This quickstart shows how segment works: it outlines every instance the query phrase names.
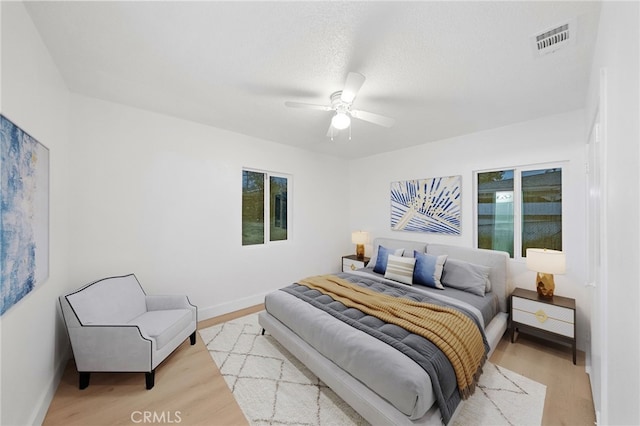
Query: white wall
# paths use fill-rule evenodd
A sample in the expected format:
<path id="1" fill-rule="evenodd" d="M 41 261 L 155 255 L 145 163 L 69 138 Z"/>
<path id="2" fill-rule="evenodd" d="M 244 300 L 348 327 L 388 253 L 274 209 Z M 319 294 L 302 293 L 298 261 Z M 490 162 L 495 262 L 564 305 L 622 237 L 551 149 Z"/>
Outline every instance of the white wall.
<path id="1" fill-rule="evenodd" d="M 591 76 L 591 85 L 587 107 L 588 119 L 592 117 L 600 101 L 600 72 L 604 69 L 606 76 L 606 92 L 602 99 L 604 109 L 601 113 L 605 123 L 603 139 L 605 144 L 604 218 L 602 225 L 604 232 L 602 263 L 605 269 L 603 280 L 604 293 L 594 292 L 594 311 L 603 343 L 593 350 L 594 374 L 598 375 L 593 382 L 602 386 L 593 390 L 596 409 L 600 408 L 599 424 L 640 424 L 640 367 L 638 363 L 640 356 L 640 267 L 640 173 L 638 169 L 640 162 L 640 83 L 640 6 L 638 2 L 603 2 Z"/>
<path id="2" fill-rule="evenodd" d="M 585 165 L 585 136 L 584 111 L 580 110 L 440 141 L 406 149 L 351 161 L 351 212 L 349 221 L 352 229 L 368 230 L 373 237 L 390 237 L 473 247 L 474 231 L 473 204 L 473 171 L 478 170 L 551 162 L 566 161 L 563 167 L 564 195 L 563 203 L 564 225 L 563 231 L 564 243 L 563 249 L 567 254 L 567 274 L 556 276 L 556 294 L 575 298 L 577 303 L 577 325 L 578 347 L 584 351 L 589 322 L 589 306 L 585 287 Z M 462 234 L 458 236 L 446 236 L 408 232 L 390 231 L 390 182 L 451 175 L 462 175 Z M 522 261 L 512 261 L 510 266 L 515 286 L 535 290 L 535 272 L 527 271 Z"/>
<path id="3" fill-rule="evenodd" d="M 346 161 L 317 155 L 297 149 L 111 103 L 69 94 L 22 3 L 2 2 L 2 112 L 50 149 L 50 278 L 1 317 L 1 425 L 39 424 L 43 419 L 69 356 L 68 339 L 58 312 L 58 296 L 95 279 L 115 274 L 135 272 L 149 293 L 186 293 L 200 308 L 200 319 L 262 302 L 263 294 L 303 276 L 340 269 L 340 256 L 353 250 L 349 240 L 348 215 L 348 169 Z M 293 188 L 289 201 L 293 206 L 291 240 L 268 247 L 241 247 L 241 171 L 243 166 L 292 174 Z"/>
<path id="4" fill-rule="evenodd" d="M 339 269 L 342 254 L 351 250 L 347 217 L 349 199 L 346 189 L 348 170 L 346 161 L 141 110 L 85 97 L 74 95 L 71 102 L 72 132 L 72 198 L 70 205 L 73 228 L 71 239 L 72 281 L 78 286 L 101 277 L 134 272 L 148 293 L 186 293 L 192 302 L 200 307 L 200 319 L 262 302 L 264 293 L 290 283 L 302 276 Z M 243 166 L 290 174 L 294 184 L 288 201 L 293 204 L 290 241 L 264 246 L 241 247 L 241 179 Z"/>
<path id="5" fill-rule="evenodd" d="M 68 205 L 70 198 L 68 176 L 69 163 L 68 118 L 69 93 L 22 4 L 15 2 L 1 2 L 2 68 L 2 113 L 50 149 L 50 274 L 48 280 L 12 307 L 1 318 L 2 341 L 1 374 L 2 386 L 0 423 L 4 425 L 21 425 L 41 422 L 58 383 L 61 367 L 65 366 L 68 358 L 67 337 L 59 317 L 57 297 L 69 288 L 69 267 L 68 246 L 69 242 Z"/>

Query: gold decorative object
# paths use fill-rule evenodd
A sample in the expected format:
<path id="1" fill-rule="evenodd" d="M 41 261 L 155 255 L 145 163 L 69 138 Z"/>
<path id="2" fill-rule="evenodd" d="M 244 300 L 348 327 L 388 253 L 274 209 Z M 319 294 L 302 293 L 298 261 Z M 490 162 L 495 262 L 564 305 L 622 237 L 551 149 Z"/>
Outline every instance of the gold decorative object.
<path id="1" fill-rule="evenodd" d="M 545 298 L 552 298 L 554 294 L 555 286 L 554 278 L 553 274 L 538 272 L 536 279 L 536 285 L 537 291 L 539 295 Z"/>

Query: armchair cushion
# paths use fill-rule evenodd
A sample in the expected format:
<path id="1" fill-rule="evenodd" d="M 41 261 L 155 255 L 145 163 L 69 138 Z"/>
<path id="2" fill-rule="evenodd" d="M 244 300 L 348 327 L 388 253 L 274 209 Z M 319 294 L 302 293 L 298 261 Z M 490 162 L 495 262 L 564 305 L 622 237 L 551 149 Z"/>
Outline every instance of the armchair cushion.
<path id="1" fill-rule="evenodd" d="M 165 310 L 149 311 L 137 317 L 129 322 L 129 324 L 138 326 L 142 334 L 147 336 L 155 340 L 157 349 L 161 349 L 172 339 L 177 335 L 179 331 L 187 327 L 192 319 L 192 314 L 190 310 L 186 309 L 174 309 L 170 310 Z"/>

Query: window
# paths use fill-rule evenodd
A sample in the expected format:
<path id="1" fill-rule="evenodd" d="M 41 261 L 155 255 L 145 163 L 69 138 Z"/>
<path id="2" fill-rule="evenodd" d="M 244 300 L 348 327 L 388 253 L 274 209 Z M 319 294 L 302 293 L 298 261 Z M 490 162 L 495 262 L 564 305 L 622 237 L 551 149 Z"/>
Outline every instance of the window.
<path id="1" fill-rule="evenodd" d="M 505 251 L 512 257 L 526 257 L 526 249 L 535 247 L 562 250 L 562 167 L 542 167 L 537 166 L 478 172 L 476 181 L 477 189 L 477 247 Z"/>
<path id="2" fill-rule="evenodd" d="M 288 239 L 288 225 L 289 221 L 288 198 L 290 179 L 283 175 L 278 175 L 263 171 L 243 170 L 242 187 L 243 191 L 242 204 L 242 245 L 248 245 L 265 244 L 265 241 L 282 241 Z"/>

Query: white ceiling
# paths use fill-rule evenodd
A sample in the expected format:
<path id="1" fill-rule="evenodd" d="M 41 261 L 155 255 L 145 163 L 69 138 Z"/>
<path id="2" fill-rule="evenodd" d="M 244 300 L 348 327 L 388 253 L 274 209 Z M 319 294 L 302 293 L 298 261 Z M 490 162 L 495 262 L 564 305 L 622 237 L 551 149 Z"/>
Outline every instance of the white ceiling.
<path id="1" fill-rule="evenodd" d="M 347 158 L 356 158 L 581 108 L 585 103 L 593 49 L 597 34 L 600 3 L 580 1 L 558 2 L 539 1 L 527 2 L 191 2 L 168 1 L 154 2 L 47 2 L 27 2 L 27 9 L 71 91 L 150 110 L 277 142 Z M 329 94 L 341 89 L 349 71 L 360 72 L 367 78 L 355 101 L 354 108 L 393 117 L 398 121 L 391 130 L 358 120 L 353 121 L 351 141 L 342 136 L 331 141 L 326 135 L 332 113 L 284 107 L 285 100 L 329 105 Z M 534 56 L 530 36 L 575 17 L 578 31 L 575 44 L 547 56 Z"/>

